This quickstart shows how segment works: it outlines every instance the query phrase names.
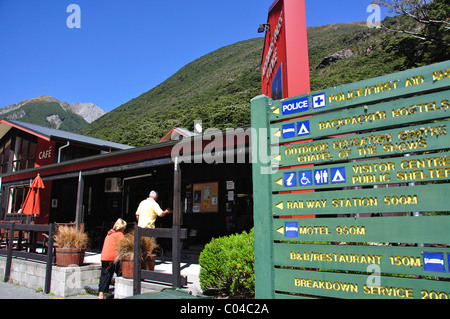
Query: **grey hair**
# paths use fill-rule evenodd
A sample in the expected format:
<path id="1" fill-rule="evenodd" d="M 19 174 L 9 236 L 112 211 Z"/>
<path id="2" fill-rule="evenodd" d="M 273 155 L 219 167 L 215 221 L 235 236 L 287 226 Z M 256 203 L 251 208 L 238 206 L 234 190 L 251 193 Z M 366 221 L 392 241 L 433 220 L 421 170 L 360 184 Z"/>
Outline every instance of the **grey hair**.
<path id="1" fill-rule="evenodd" d="M 150 198 L 154 198 L 158 197 L 158 193 L 156 191 L 152 190 L 149 195 Z"/>

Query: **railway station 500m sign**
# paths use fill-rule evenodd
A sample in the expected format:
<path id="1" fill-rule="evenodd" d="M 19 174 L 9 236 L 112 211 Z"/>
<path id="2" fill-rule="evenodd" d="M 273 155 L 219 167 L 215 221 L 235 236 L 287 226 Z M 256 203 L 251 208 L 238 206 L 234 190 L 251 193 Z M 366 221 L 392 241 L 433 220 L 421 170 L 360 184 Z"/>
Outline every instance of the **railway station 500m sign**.
<path id="1" fill-rule="evenodd" d="M 450 130 L 450 60 L 440 63 L 277 101 L 261 96 L 252 99 L 252 131 L 266 134 L 252 136 L 253 154 L 263 154 L 271 158 L 271 162 L 254 160 L 253 169 L 254 199 L 256 296 L 265 298 L 326 297 L 347 298 L 450 299 L 450 238 L 447 231 L 450 226 L 450 205 L 446 199 L 450 190 Z"/>

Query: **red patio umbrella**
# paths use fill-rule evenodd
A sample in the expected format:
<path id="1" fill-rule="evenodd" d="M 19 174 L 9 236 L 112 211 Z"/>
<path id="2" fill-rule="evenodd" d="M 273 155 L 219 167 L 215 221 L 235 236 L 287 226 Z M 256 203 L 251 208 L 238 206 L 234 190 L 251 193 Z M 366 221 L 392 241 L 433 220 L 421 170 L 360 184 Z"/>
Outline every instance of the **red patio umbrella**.
<path id="1" fill-rule="evenodd" d="M 37 176 L 32 183 L 28 192 L 25 200 L 22 207 L 22 213 L 26 215 L 32 215 L 34 214 L 39 215 L 40 213 L 40 189 L 44 189 L 45 187 L 43 182 L 39 174 Z"/>

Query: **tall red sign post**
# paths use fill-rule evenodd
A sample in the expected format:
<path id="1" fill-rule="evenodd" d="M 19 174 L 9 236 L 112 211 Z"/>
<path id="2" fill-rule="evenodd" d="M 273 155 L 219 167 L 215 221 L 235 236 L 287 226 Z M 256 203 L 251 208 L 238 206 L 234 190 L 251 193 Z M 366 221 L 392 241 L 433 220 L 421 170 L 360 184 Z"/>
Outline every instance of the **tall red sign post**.
<path id="1" fill-rule="evenodd" d="M 310 93 L 309 63 L 305 5 L 304 0 L 276 0 L 270 8 L 267 23 L 261 31 L 265 31 L 265 42 L 262 60 L 261 72 L 262 78 L 262 94 L 274 100 L 279 100 L 289 97 Z M 267 187 L 254 187 L 254 195 L 255 201 L 254 210 L 258 212 L 258 223 L 255 219 L 255 294 L 258 299 L 270 299 L 275 297 L 275 275 L 271 261 L 273 257 L 273 234 L 267 231 L 268 225 L 272 225 L 271 195 Z M 261 146 L 271 140 L 268 131 L 263 129 L 269 126 L 265 103 L 267 98 L 255 98 L 252 102 L 252 129 L 252 142 L 263 141 L 263 143 L 258 143 L 258 154 L 265 154 L 265 157 L 271 157 L 270 145 Z M 271 164 L 257 162 L 253 167 L 253 185 L 270 185 L 271 177 Z M 267 136 L 262 136 L 265 131 Z"/>
<path id="2" fill-rule="evenodd" d="M 309 61 L 305 6 L 304 0 L 276 0 L 270 8 L 266 28 L 265 42 L 262 60 L 262 94 L 276 100 L 308 93 L 310 92 Z"/>

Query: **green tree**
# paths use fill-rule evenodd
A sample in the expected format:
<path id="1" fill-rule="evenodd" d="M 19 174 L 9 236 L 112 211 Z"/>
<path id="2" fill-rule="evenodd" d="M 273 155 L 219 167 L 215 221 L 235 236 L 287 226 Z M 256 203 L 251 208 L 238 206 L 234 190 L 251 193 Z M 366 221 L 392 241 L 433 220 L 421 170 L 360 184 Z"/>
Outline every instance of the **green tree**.
<path id="1" fill-rule="evenodd" d="M 398 14 L 396 18 L 387 18 L 382 22 L 381 27 L 396 34 L 387 38 L 385 44 L 386 50 L 391 52 L 404 59 L 404 67 L 409 68 L 450 59 L 450 6 L 448 0 L 436 0 L 432 1 L 422 0 L 377 0 L 372 2 L 386 8 L 389 13 Z"/>
<path id="2" fill-rule="evenodd" d="M 450 30 L 449 5 L 448 0 L 436 0 L 432 1 L 426 0 L 377 0 L 372 2 L 388 9 L 388 12 L 407 17 L 405 21 L 399 25 L 399 28 L 395 28 L 382 24 L 383 27 L 391 31 L 402 33 L 421 40 L 430 41 L 449 41 L 448 37 Z"/>

